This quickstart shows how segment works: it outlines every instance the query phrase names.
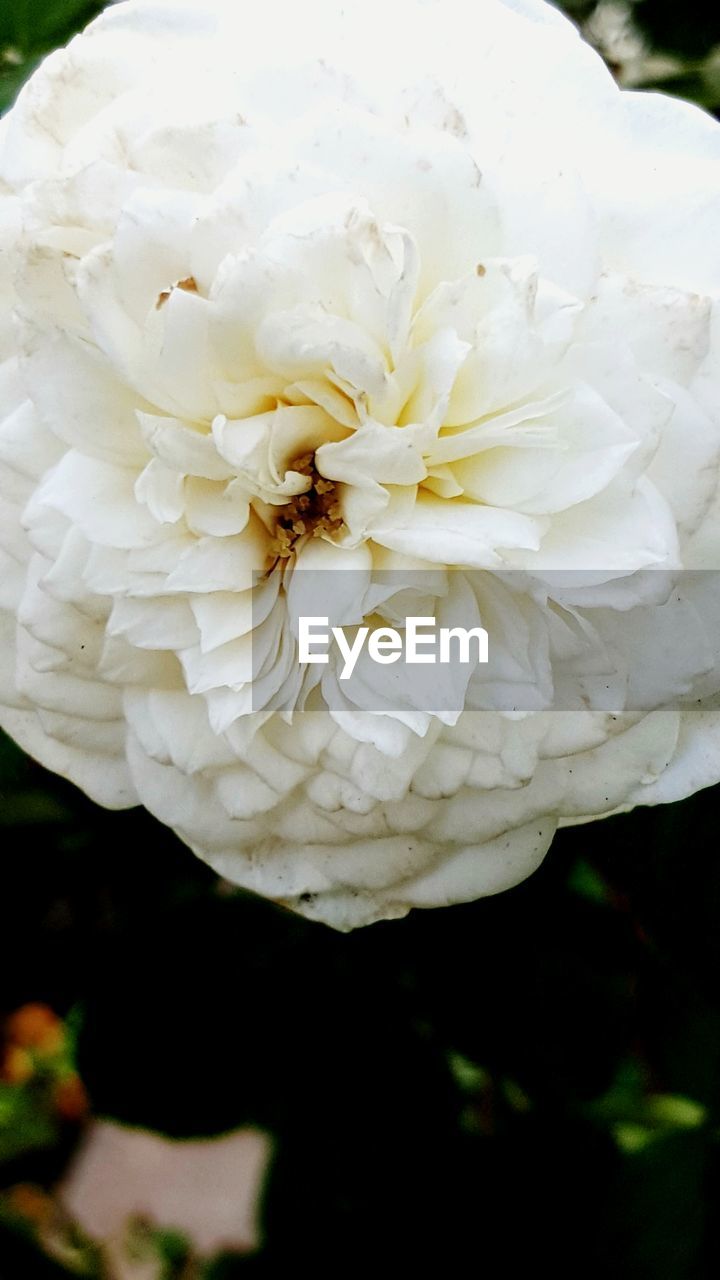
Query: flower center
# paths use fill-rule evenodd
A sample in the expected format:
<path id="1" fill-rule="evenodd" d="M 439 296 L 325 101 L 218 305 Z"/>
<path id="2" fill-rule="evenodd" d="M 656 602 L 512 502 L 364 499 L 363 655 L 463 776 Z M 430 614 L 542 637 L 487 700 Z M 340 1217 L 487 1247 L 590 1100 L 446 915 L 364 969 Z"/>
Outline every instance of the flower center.
<path id="1" fill-rule="evenodd" d="M 336 534 L 342 529 L 343 524 L 336 484 L 320 475 L 315 464 L 315 452 L 309 452 L 294 460 L 289 469 L 309 478 L 310 484 L 306 491 L 294 497 L 280 509 L 269 551 L 272 560 L 285 559 L 291 556 L 297 542 L 304 537 L 318 537 L 324 534 Z"/>

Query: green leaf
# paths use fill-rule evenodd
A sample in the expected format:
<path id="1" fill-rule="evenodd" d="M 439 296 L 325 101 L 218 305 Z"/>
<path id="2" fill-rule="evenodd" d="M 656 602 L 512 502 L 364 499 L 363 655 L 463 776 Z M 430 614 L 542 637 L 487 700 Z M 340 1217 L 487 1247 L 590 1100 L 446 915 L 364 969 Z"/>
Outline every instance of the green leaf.
<path id="1" fill-rule="evenodd" d="M 684 1280 L 712 1273 L 703 1269 L 709 1222 L 704 1186 L 709 1152 L 707 1135 L 697 1132 L 680 1132 L 652 1142 L 629 1156 L 618 1184 L 612 1220 L 616 1235 L 614 1252 L 620 1262 L 613 1275 L 638 1280 Z"/>
<path id="2" fill-rule="evenodd" d="M 0 1084 L 0 1162 L 7 1161 L 27 1152 L 52 1146 L 57 1139 L 58 1131 L 56 1123 L 44 1109 L 31 1088 Z"/>

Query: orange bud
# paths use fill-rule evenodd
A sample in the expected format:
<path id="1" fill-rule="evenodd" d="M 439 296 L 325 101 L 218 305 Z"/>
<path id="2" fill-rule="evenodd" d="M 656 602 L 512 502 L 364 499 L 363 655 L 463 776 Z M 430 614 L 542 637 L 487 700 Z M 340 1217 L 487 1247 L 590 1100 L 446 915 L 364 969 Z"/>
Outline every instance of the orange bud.
<path id="1" fill-rule="evenodd" d="M 7 1084 L 22 1084 L 32 1077 L 34 1070 L 34 1065 L 31 1055 L 24 1049 L 15 1044 L 11 1044 L 6 1048 L 0 1070 L 0 1078 Z"/>
<path id="2" fill-rule="evenodd" d="M 54 1211 L 53 1202 L 50 1196 L 40 1188 L 31 1184 L 18 1184 L 9 1191 L 8 1198 L 10 1206 L 14 1212 L 41 1228 L 48 1222 Z"/>
<path id="3" fill-rule="evenodd" d="M 56 1111 L 62 1119 L 72 1122 L 79 1122 L 86 1116 L 89 1110 L 89 1100 L 84 1086 L 79 1076 L 74 1074 L 58 1082 L 54 1091 L 54 1103 Z"/>
<path id="4" fill-rule="evenodd" d="M 46 1005 L 39 1003 L 30 1003 L 23 1006 L 10 1015 L 6 1024 L 6 1032 L 9 1040 L 22 1048 L 35 1050 L 42 1053 L 51 1054 L 57 1052 L 62 1048 L 64 1040 L 64 1027 L 57 1015 Z"/>

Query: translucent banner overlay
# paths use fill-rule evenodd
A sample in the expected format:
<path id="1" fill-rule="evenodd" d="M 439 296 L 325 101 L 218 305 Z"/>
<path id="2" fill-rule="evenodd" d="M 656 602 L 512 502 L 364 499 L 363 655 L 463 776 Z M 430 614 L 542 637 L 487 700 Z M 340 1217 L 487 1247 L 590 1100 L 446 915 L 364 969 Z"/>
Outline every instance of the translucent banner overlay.
<path id="1" fill-rule="evenodd" d="M 249 683 L 245 683 L 252 711 L 277 710 L 286 713 L 325 706 L 334 711 L 384 713 L 407 718 L 421 712 L 453 721 L 463 708 L 519 714 L 545 710 L 588 709 L 619 714 L 712 699 L 720 690 L 720 571 L 559 571 L 545 572 L 426 569 L 360 569 L 314 570 L 288 566 L 282 574 L 256 575 L 252 591 Z"/>

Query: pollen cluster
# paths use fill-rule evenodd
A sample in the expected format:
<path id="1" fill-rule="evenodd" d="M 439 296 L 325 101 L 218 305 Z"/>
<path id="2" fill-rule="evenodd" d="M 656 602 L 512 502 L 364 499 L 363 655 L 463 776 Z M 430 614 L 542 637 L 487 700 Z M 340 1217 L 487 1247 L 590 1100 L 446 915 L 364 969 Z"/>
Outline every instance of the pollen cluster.
<path id="1" fill-rule="evenodd" d="M 273 561 L 290 558 L 298 541 L 305 536 L 317 537 L 336 534 L 342 529 L 343 523 L 337 489 L 334 482 L 321 476 L 316 467 L 314 453 L 306 453 L 291 464 L 291 470 L 308 477 L 310 484 L 306 491 L 294 497 L 280 509 L 274 536 L 270 545 L 270 556 Z"/>

